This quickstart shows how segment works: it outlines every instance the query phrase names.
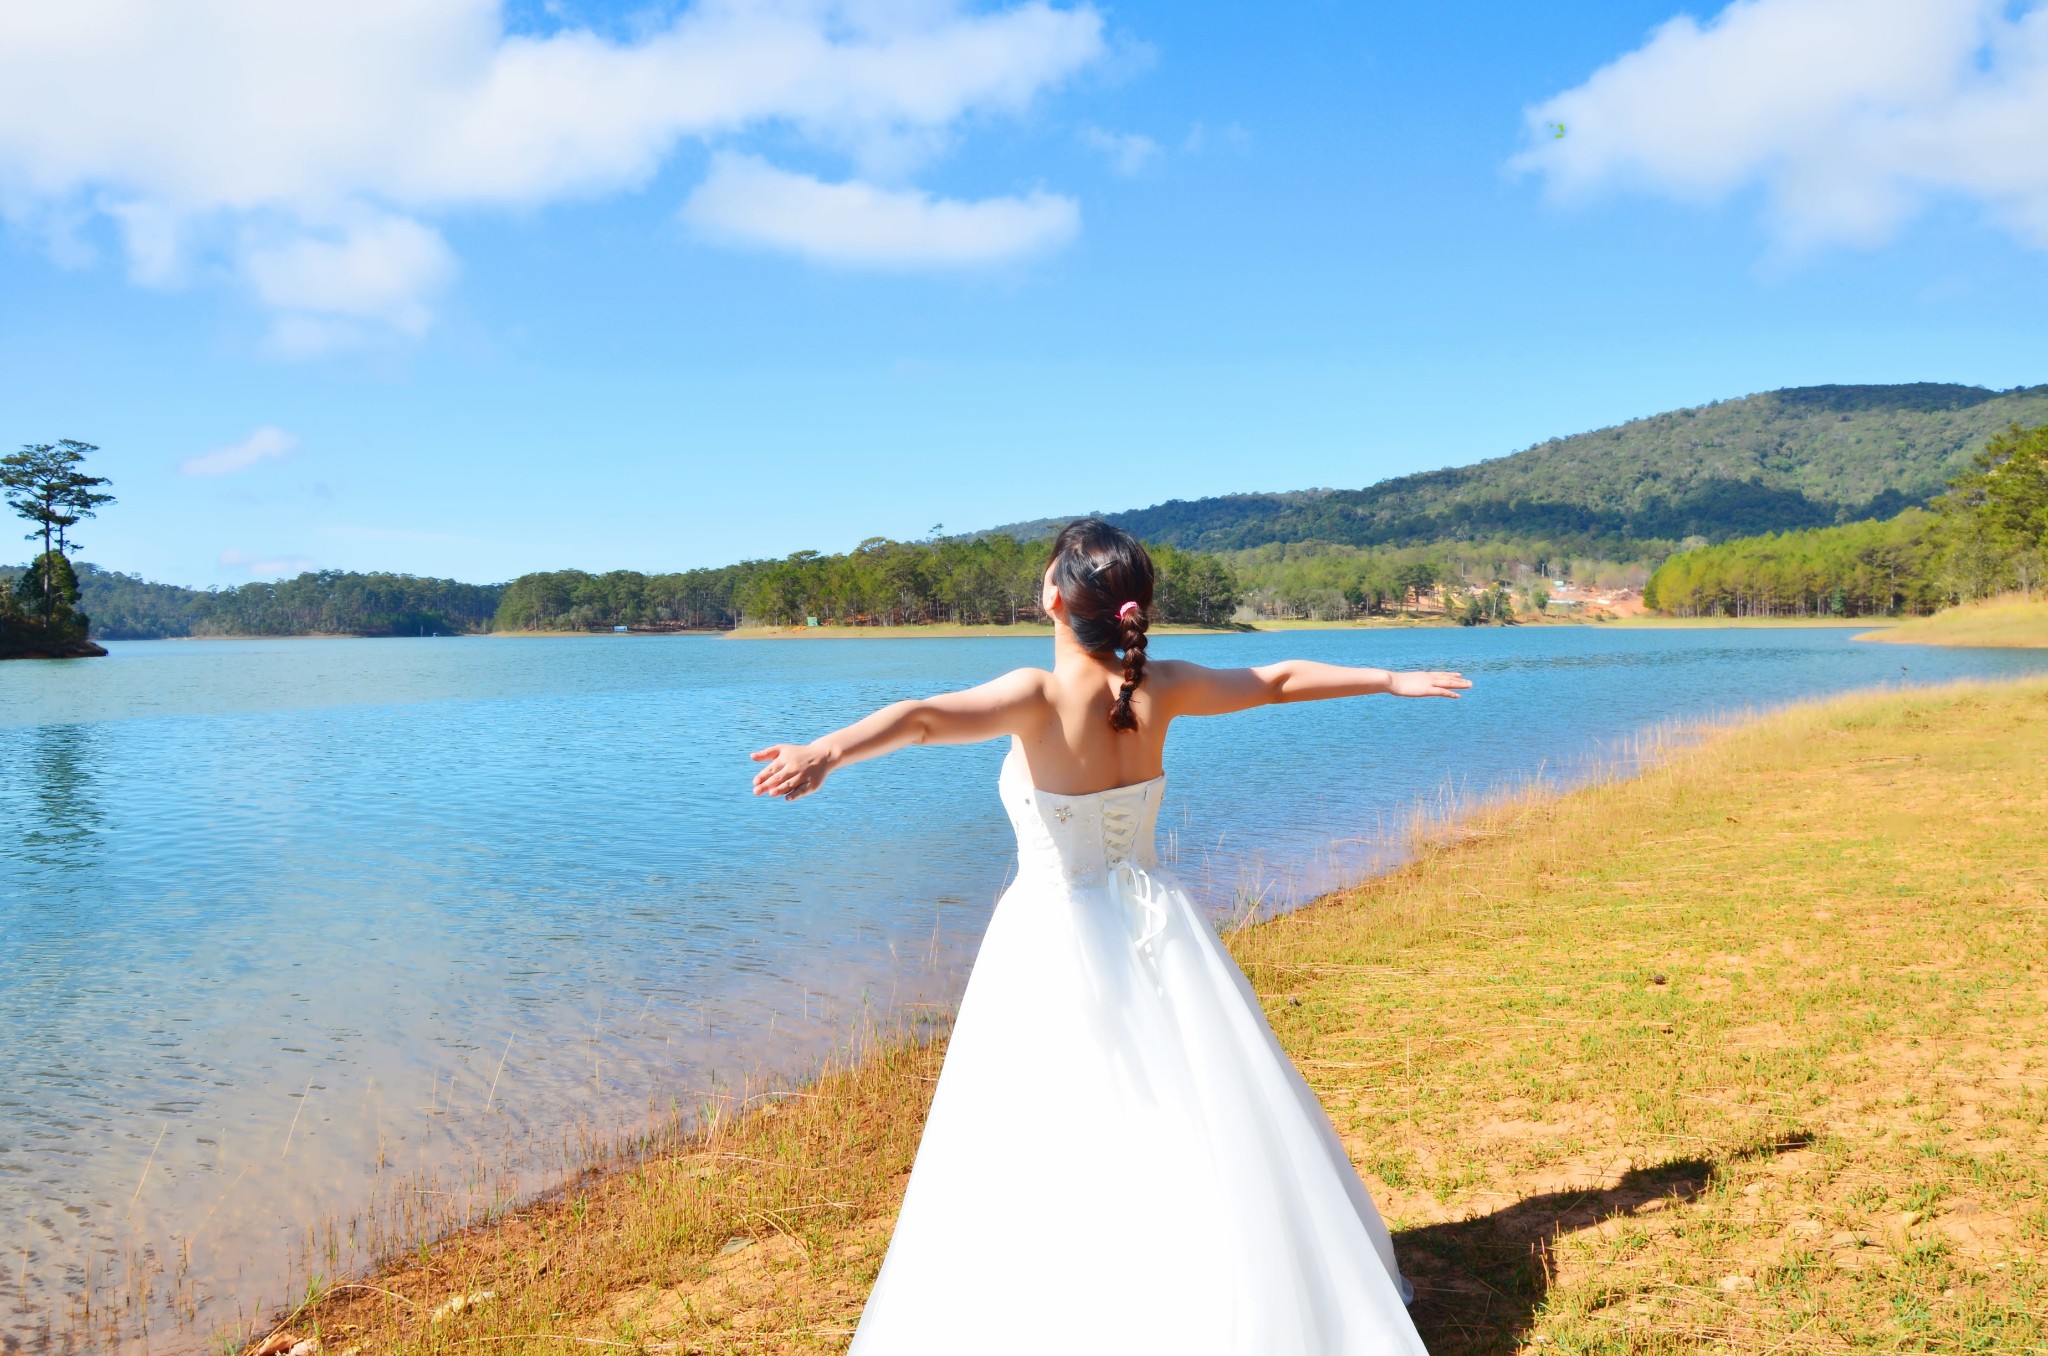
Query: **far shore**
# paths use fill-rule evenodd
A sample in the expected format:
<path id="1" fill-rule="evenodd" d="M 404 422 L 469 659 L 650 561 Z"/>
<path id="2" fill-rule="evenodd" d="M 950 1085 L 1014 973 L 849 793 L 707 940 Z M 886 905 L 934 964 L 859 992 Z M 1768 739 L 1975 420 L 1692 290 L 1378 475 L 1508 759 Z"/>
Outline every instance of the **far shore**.
<path id="1" fill-rule="evenodd" d="M 1044 639 L 1052 636 L 1051 624 L 1040 622 L 1020 622 L 1011 624 L 970 625 L 945 623 L 869 626 L 822 625 L 815 627 L 741 627 L 722 633 L 726 638 L 744 640 L 773 639 L 822 640 L 875 639 L 980 638 L 1004 637 Z M 1159 624 L 1148 628 L 1151 635 L 1235 634 L 1258 628 L 1237 625 L 1207 626 L 1180 624 Z"/>
<path id="2" fill-rule="evenodd" d="M 709 637 L 736 640 L 880 640 L 970 638 L 1045 639 L 1053 633 L 1050 624 L 1034 621 L 1005 624 L 920 623 L 899 625 L 746 626 L 737 628 L 633 629 L 627 631 L 558 629 L 451 632 L 425 638 L 451 639 L 473 636 L 522 639 Z M 1951 615 L 1943 612 L 1935 618 L 1739 617 L 1682 618 L 1647 614 L 1628 617 L 1555 615 L 1520 617 L 1508 625 L 1523 627 L 1599 627 L 1619 629 L 1856 629 L 1877 640 L 1880 632 L 1903 627 L 1899 634 L 1882 638 L 1922 643 L 2048 645 L 2048 624 L 2039 639 L 1940 640 L 1923 625 Z M 1343 620 L 1271 619 L 1216 625 L 1158 623 L 1149 628 L 1150 635 L 1213 636 L 1281 632 L 1461 628 L 1456 619 L 1439 614 L 1400 614 Z M 414 636 L 363 636 L 346 633 L 302 633 L 293 635 L 264 634 L 196 635 L 157 638 L 166 640 L 208 642 L 265 639 L 418 639 Z"/>
<path id="3" fill-rule="evenodd" d="M 730 639 L 815 640 L 966 638 L 1002 637 L 1043 638 L 1052 634 L 1049 623 L 1021 622 L 1007 625 L 918 624 L 890 626 L 746 627 L 718 633 Z M 1550 616 L 1521 618 L 1511 625 L 1542 627 L 1609 627 L 1621 629 L 1873 629 L 1898 624 L 1888 619 L 1720 617 L 1692 618 L 1645 616 L 1629 618 Z M 1425 614 L 1339 620 L 1267 619 L 1224 626 L 1161 623 L 1148 628 L 1151 635 L 1220 635 L 1277 632 L 1460 628 L 1455 618 Z"/>

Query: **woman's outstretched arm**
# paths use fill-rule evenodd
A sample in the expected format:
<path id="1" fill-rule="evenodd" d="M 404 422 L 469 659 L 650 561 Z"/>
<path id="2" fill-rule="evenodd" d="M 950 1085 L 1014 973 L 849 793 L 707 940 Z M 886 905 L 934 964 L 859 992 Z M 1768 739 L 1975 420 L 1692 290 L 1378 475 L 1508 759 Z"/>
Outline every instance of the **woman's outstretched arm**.
<path id="1" fill-rule="evenodd" d="M 1253 668 L 1213 669 L 1181 660 L 1155 664 L 1152 670 L 1161 680 L 1157 690 L 1169 717 L 1225 714 L 1264 705 L 1386 693 L 1406 697 L 1455 697 L 1473 684 L 1456 672 L 1426 671 L 1403 672 L 1340 666 L 1305 660 L 1288 660 Z"/>
<path id="2" fill-rule="evenodd" d="M 1046 674 L 1040 669 L 1019 669 L 980 686 L 931 698 L 898 702 L 805 745 L 777 744 L 751 754 L 753 761 L 766 764 L 753 778 L 753 794 L 795 799 L 819 789 L 829 772 L 844 764 L 873 758 L 913 744 L 945 744 L 978 742 L 1019 731 L 1025 715 L 1043 709 Z"/>

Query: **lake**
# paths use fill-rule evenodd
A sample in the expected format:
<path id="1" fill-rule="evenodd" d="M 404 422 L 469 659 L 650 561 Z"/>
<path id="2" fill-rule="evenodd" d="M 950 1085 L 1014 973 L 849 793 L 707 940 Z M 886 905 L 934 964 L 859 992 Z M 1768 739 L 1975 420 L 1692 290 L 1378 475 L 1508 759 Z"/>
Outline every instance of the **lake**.
<path id="1" fill-rule="evenodd" d="M 116 642 L 107 660 L 0 664 L 0 1296 L 0 1349 L 150 1338 L 154 1351 L 197 1342 L 416 1229 L 497 1209 L 615 1135 L 804 1076 L 853 1036 L 950 1003 L 1013 862 L 995 784 L 1001 746 L 914 750 L 836 774 L 824 793 L 793 805 L 748 797 L 753 747 L 812 736 L 896 698 L 967 684 L 1050 655 L 1044 638 L 795 642 L 686 637 Z M 1341 662 L 1461 669 L 1479 684 L 1462 703 L 1371 700 L 1278 708 L 1180 728 L 1168 755 L 1167 856 L 1218 913 L 1286 905 L 1372 868 L 1416 807 L 1541 778 L 1568 781 L 1632 752 L 1635 736 L 1665 724 L 1867 685 L 2042 672 L 2048 653 L 1860 645 L 1844 630 L 1637 630 L 1584 626 L 1160 637 L 1153 653 L 1227 665 L 1299 655 Z"/>

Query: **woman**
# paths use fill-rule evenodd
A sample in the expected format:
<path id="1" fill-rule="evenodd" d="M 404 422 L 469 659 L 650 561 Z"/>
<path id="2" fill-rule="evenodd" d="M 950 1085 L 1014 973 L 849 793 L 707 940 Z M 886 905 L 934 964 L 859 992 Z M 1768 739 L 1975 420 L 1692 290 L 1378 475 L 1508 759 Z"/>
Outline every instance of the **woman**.
<path id="1" fill-rule="evenodd" d="M 1012 738 L 999 788 L 1019 841 L 1018 875 L 995 909 L 961 1006 L 893 1241 L 852 1345 L 855 1356 L 967 1356 L 971 1353 L 1186 1353 L 1301 1354 L 1421 1352 L 1387 1231 L 1314 1096 L 1279 1047 L 1242 974 L 1178 881 L 1157 865 L 1152 840 L 1163 788 L 1163 746 L 1172 721 L 1271 704 L 1370 694 L 1453 697 L 1471 684 L 1455 673 L 1393 673 L 1295 660 L 1234 671 L 1146 658 L 1154 570 L 1142 546 L 1125 532 L 1093 519 L 1072 523 L 1056 539 L 1041 598 L 1055 628 L 1053 669 L 1020 669 L 973 689 L 890 706 L 807 745 L 777 745 L 756 753 L 755 794 L 795 799 L 817 791 L 834 768 L 910 745 Z"/>

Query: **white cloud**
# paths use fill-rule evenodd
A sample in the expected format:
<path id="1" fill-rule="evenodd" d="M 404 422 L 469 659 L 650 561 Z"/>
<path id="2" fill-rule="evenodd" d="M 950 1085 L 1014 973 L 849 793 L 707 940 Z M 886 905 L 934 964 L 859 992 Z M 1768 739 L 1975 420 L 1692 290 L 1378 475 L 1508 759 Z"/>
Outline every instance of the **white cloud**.
<path id="1" fill-rule="evenodd" d="M 706 179 L 684 206 L 683 218 L 708 237 L 738 243 L 751 243 L 833 264 L 907 268 L 983 265 L 1054 248 L 1070 241 L 1079 230 L 1079 208 L 1072 199 L 1039 191 L 1023 196 L 966 201 L 938 198 L 919 191 L 886 189 L 862 182 L 827 183 L 808 176 L 786 172 L 753 157 L 728 153 L 717 156 Z"/>
<path id="2" fill-rule="evenodd" d="M 231 549 L 222 551 L 218 562 L 224 567 L 256 577 L 294 576 L 316 569 L 316 564 L 312 559 L 302 556 L 284 556 L 270 557 L 254 555 Z"/>
<path id="3" fill-rule="evenodd" d="M 454 273 L 454 259 L 440 236 L 430 228 L 403 217 L 381 215 L 354 223 L 330 236 L 290 235 L 277 242 L 246 245 L 242 255 L 243 270 L 259 298 L 285 321 L 332 317 L 379 322 L 411 338 L 424 334 L 432 318 L 425 301 Z"/>
<path id="4" fill-rule="evenodd" d="M 1512 165 L 1544 176 L 1555 195 L 1570 201 L 1618 187 L 1708 203 L 1754 185 L 1765 190 L 1772 228 L 1786 245 L 1880 244 L 1935 197 L 1952 197 L 1979 204 L 1996 221 L 2031 246 L 2048 249 L 2048 5 L 2009 6 L 2001 0 L 1738 0 L 1705 24 L 1683 15 L 1656 29 L 1644 44 L 1527 113 L 1529 143 Z"/>
<path id="5" fill-rule="evenodd" d="M 988 9 L 965 0 L 703 0 L 620 41 L 574 26 L 543 35 L 507 32 L 500 0 L 67 0 L 61 4 L 0 4 L 0 206 L 19 223 L 84 208 L 118 223 L 133 278 L 149 286 L 182 286 L 198 261 L 222 260 L 282 319 L 276 342 L 326 344 L 338 336 L 422 332 L 434 291 L 453 274 L 453 257 L 428 220 L 450 210 L 512 208 L 642 188 L 683 139 L 720 141 L 770 127 L 850 158 L 864 173 L 898 177 L 950 142 L 963 118 L 1016 112 L 1107 52 L 1101 16 L 1091 7 L 1029 0 Z"/>
<path id="6" fill-rule="evenodd" d="M 1136 133 L 1118 133 L 1090 125 L 1082 129 L 1081 138 L 1084 144 L 1104 155 L 1119 174 L 1133 176 L 1141 172 L 1160 151 L 1158 143 L 1151 137 Z"/>
<path id="7" fill-rule="evenodd" d="M 179 466 L 180 473 L 188 475 L 213 476 L 244 470 L 265 461 L 281 459 L 291 454 L 298 446 L 300 440 L 296 436 L 274 426 L 265 425 L 258 428 L 244 441 L 183 460 Z"/>

